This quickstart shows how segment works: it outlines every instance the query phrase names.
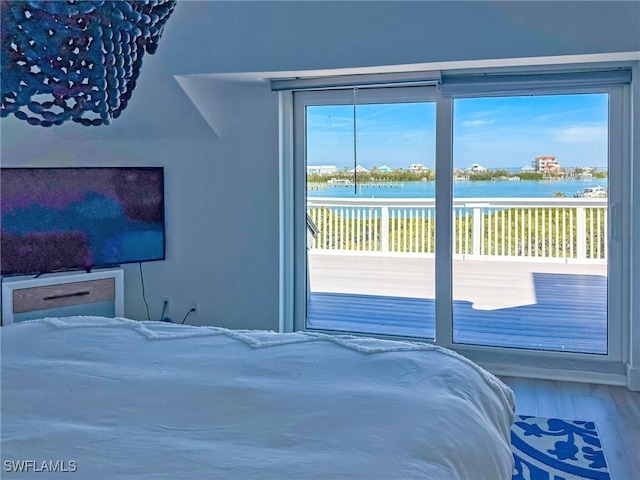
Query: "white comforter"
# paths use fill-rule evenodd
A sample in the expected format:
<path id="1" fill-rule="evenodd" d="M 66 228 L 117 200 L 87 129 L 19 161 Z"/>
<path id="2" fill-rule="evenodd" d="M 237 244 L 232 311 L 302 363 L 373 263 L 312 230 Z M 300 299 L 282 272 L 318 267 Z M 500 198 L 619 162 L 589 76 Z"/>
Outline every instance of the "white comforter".
<path id="1" fill-rule="evenodd" d="M 342 336 L 244 331 L 92 317 L 76 317 L 19 323 L 1 328 L 1 402 L 2 478 L 163 479 L 415 479 L 511 479 L 512 463 L 509 435 L 514 409 L 512 392 L 496 378 L 455 353 L 429 345 Z"/>

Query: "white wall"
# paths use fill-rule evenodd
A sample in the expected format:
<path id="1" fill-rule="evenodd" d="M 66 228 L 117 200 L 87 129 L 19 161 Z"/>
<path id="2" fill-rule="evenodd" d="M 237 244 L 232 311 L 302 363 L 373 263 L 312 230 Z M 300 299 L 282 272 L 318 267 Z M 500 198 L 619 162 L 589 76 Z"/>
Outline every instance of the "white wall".
<path id="1" fill-rule="evenodd" d="M 173 76 L 168 73 L 159 57 L 147 56 L 144 61 L 141 78 L 129 106 L 111 126 L 89 127 L 65 124 L 58 128 L 33 127 L 12 117 L 1 119 L 1 166 L 115 166 L 160 165 L 165 167 L 166 191 L 167 261 L 143 263 L 146 296 L 153 320 L 160 316 L 163 296 L 170 297 L 170 317 L 180 322 L 188 310 L 191 301 L 198 301 L 198 317 L 191 315 L 187 323 L 234 327 L 278 329 L 278 169 L 277 140 L 278 134 L 277 97 L 265 85 L 255 84 L 238 85 L 207 81 L 207 94 L 201 98 L 215 98 L 211 110 L 224 122 L 216 135 Z M 138 264 L 125 267 L 125 314 L 131 318 L 146 319 Z M 189 82 L 193 95 L 199 96 L 197 82 Z"/>
<path id="2" fill-rule="evenodd" d="M 393 1 L 255 1 L 223 2 L 215 1 L 181 1 L 161 44 L 162 54 L 170 56 L 179 74 L 347 68 L 420 63 L 635 51 L 640 50 L 640 2 L 628 1 Z"/>
<path id="3" fill-rule="evenodd" d="M 640 51 L 640 3 L 632 2 L 228 2 L 181 0 L 167 26 L 156 55 L 145 57 L 137 89 L 123 115 L 109 127 L 80 127 L 72 124 L 47 129 L 9 118 L 0 120 L 2 166 L 57 166 L 164 165 L 167 179 L 167 261 L 144 264 L 145 285 L 152 318 L 160 316 L 162 295 L 171 297 L 170 316 L 180 322 L 193 299 L 199 303 L 199 313 L 187 323 L 235 327 L 278 329 L 278 116 L 276 96 L 262 83 L 233 84 L 191 74 L 347 68 L 438 62 L 636 51 Z M 125 315 L 135 318 L 146 318 L 137 266 L 126 267 Z"/>

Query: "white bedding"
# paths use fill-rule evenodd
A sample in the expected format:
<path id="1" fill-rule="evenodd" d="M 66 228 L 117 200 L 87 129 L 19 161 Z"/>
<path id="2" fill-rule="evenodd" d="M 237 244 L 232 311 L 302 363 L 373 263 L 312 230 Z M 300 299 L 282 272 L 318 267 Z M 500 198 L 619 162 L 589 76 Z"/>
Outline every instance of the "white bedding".
<path id="1" fill-rule="evenodd" d="M 457 354 L 430 345 L 343 336 L 232 330 L 94 317 L 75 317 L 24 322 L 1 327 L 1 402 L 2 478 L 165 479 L 428 479 L 511 479 L 513 464 L 509 436 L 514 410 L 513 393 L 493 376 Z M 12 472 L 24 460 L 33 460 L 28 474 Z M 76 473 L 36 473 L 43 469 L 76 469 Z"/>

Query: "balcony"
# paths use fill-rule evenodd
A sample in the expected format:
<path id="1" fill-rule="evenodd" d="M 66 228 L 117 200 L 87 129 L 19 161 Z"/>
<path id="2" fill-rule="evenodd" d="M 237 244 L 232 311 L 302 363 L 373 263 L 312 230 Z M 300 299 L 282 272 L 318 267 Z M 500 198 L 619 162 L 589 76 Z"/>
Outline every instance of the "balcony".
<path id="1" fill-rule="evenodd" d="M 455 343 L 603 354 L 607 353 L 607 199 L 530 198 L 470 199 L 454 199 L 453 238 L 453 331 Z M 309 251 L 310 293 L 308 307 L 308 328 L 427 338 L 435 336 L 435 208 L 434 199 L 347 199 L 309 198 L 308 211 L 320 231 Z"/>

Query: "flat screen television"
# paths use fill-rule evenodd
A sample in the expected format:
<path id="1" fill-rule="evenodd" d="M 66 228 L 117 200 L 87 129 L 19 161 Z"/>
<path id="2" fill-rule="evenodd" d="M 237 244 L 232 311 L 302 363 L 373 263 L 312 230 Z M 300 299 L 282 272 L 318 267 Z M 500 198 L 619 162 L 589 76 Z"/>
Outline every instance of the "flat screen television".
<path id="1" fill-rule="evenodd" d="M 163 167 L 87 167 L 80 168 L 0 168 L 0 205 L 1 213 L 0 236 L 0 262 L 2 275 L 36 274 L 117 266 L 126 263 L 165 260 L 164 181 Z"/>

